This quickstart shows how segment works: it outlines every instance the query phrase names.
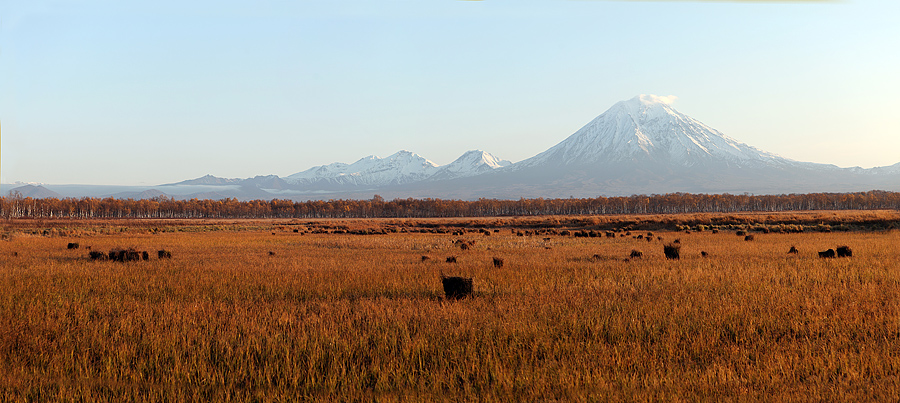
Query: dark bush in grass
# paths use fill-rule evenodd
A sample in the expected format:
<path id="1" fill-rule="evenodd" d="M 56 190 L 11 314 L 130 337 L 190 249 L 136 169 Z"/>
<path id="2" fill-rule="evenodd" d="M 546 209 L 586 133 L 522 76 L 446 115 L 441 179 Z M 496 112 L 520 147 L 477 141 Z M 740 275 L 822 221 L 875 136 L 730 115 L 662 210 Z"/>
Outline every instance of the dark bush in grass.
<path id="1" fill-rule="evenodd" d="M 91 260 L 108 260 L 109 256 L 105 253 L 97 251 L 90 251 L 88 255 Z"/>
<path id="2" fill-rule="evenodd" d="M 671 243 L 664 246 L 664 253 L 667 259 L 680 259 L 680 245 L 675 243 Z"/>
<path id="3" fill-rule="evenodd" d="M 837 258 L 838 257 L 852 257 L 852 251 L 850 247 L 846 246 L 839 246 L 836 251 Z"/>
<path id="4" fill-rule="evenodd" d="M 111 250 L 108 254 L 108 256 L 109 260 L 125 262 L 125 255 L 126 251 L 124 250 L 117 249 L 115 250 Z"/>
<path id="5" fill-rule="evenodd" d="M 108 256 L 109 260 L 120 262 L 138 261 L 142 260 L 142 253 L 132 248 L 127 249 L 116 249 L 109 252 Z"/>
<path id="6" fill-rule="evenodd" d="M 459 299 L 467 297 L 472 294 L 473 286 L 473 278 L 457 277 L 442 277 L 442 284 L 444 289 L 445 295 L 447 299 Z"/>

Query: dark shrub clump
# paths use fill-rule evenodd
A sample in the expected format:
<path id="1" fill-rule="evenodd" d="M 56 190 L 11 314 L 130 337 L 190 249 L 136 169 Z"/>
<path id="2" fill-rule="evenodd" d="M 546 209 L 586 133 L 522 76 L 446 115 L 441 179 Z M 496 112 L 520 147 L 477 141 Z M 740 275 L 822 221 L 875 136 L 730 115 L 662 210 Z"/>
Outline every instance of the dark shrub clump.
<path id="1" fill-rule="evenodd" d="M 96 251 L 92 251 L 88 253 L 90 260 L 108 260 L 109 258 L 107 254 L 102 252 Z"/>
<path id="2" fill-rule="evenodd" d="M 120 262 L 139 261 L 143 259 L 143 255 L 147 253 L 146 251 L 143 253 L 132 248 L 122 250 L 124 249 L 116 249 L 109 252 L 108 256 L 109 260 Z"/>
<path id="3" fill-rule="evenodd" d="M 471 295 L 473 288 L 473 278 L 457 277 L 442 277 L 442 283 L 445 293 L 446 299 L 460 299 Z"/>
<path id="4" fill-rule="evenodd" d="M 680 259 L 680 245 L 673 243 L 664 246 L 664 253 L 667 259 Z"/>
<path id="5" fill-rule="evenodd" d="M 836 249 L 836 253 L 837 257 L 852 257 L 852 251 L 850 247 L 846 246 L 840 246 Z"/>

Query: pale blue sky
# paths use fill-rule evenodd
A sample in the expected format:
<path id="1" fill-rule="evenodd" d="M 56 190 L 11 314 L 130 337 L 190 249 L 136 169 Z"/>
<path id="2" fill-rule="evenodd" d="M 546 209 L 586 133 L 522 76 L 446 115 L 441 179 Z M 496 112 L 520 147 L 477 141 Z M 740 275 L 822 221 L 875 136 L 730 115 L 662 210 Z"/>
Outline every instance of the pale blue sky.
<path id="1" fill-rule="evenodd" d="M 175 182 L 208 174 L 239 178 L 269 174 L 286 176 L 319 164 L 353 161 L 372 154 L 384 157 L 404 148 L 444 165 L 468 150 L 480 149 L 517 162 L 555 145 L 615 103 L 642 93 L 678 96 L 673 107 L 743 142 L 796 160 L 868 167 L 900 163 L 900 2 L 890 0 L 778 3 L 687 1 L 426 1 L 416 0 L 212 2 L 35 1 L 8 0 L 0 3 L 0 121 L 2 125 L 2 183 L 23 182 L 146 185 Z"/>

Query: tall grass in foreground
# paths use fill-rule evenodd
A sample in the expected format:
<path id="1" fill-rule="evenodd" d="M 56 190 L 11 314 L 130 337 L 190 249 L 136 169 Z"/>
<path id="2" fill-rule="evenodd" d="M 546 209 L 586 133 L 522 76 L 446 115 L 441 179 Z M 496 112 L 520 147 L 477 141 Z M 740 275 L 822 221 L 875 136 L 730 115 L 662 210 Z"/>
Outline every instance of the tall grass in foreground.
<path id="1" fill-rule="evenodd" d="M 0 401 L 182 401 L 355 401 L 716 400 L 817 401 L 900 400 L 900 233 L 759 234 L 749 243 L 731 233 L 657 233 L 665 240 L 649 242 L 630 238 L 517 237 L 505 232 L 488 237 L 467 234 L 478 242 L 472 250 L 460 251 L 450 235 L 400 234 L 369 236 L 276 234 L 260 231 L 82 236 L 78 241 L 97 250 L 125 247 L 172 250 L 174 259 L 127 263 L 88 261 L 84 250 L 68 250 L 60 238 L 18 237 L 0 246 Z M 475 297 L 457 301 L 443 300 L 440 274 L 475 277 Z M 818 259 L 815 251 L 847 244 L 855 250 L 851 259 Z M 680 260 L 665 260 L 662 245 L 679 237 L 682 243 Z M 643 251 L 644 257 L 624 262 L 633 248 Z M 492 256 L 504 257 L 504 268 L 492 267 Z M 786 253 L 792 244 L 801 250 L 797 257 Z M 458 265 L 443 262 L 450 255 L 458 256 Z"/>

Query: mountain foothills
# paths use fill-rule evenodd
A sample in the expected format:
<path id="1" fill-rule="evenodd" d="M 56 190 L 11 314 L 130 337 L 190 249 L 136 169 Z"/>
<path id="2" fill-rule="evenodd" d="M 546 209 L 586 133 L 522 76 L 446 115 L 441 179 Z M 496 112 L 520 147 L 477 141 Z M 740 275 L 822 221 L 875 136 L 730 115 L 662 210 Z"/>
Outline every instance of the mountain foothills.
<path id="1" fill-rule="evenodd" d="M 241 200 L 264 199 L 368 199 L 377 194 L 387 198 L 502 199 L 619 196 L 636 194 L 695 193 L 732 193 L 777 194 L 879 190 L 900 191 L 900 163 L 891 166 L 865 169 L 795 161 L 744 144 L 672 108 L 665 97 L 642 95 L 617 103 L 557 145 L 533 157 L 513 164 L 484 151 L 469 151 L 451 163 L 440 166 L 415 153 L 403 150 L 385 158 L 369 156 L 350 164 L 334 163 L 310 168 L 283 178 L 273 175 L 242 179 L 228 179 L 209 176 L 160 186 L 125 189 L 99 188 L 74 185 L 20 188 L 34 194 L 58 194 L 65 197 L 106 196 L 125 198 L 147 198 L 165 195 L 179 199 L 193 198 L 208 199 L 233 198 Z"/>

